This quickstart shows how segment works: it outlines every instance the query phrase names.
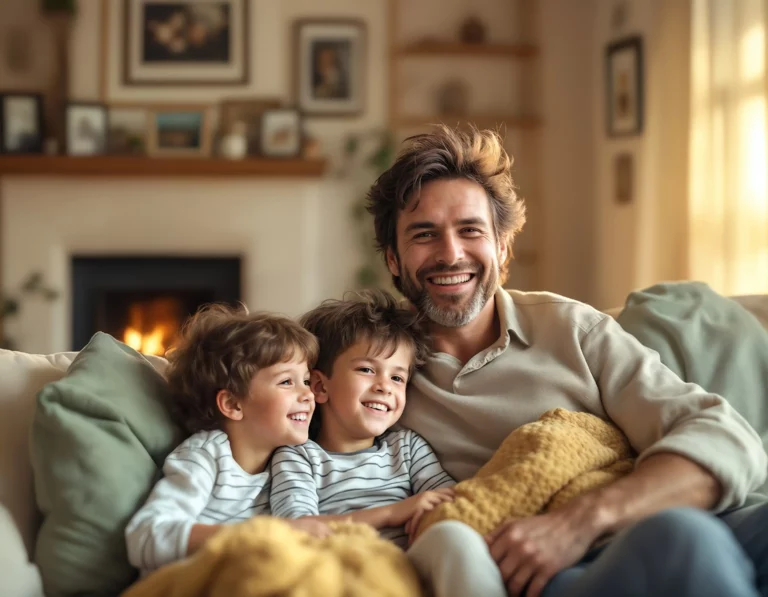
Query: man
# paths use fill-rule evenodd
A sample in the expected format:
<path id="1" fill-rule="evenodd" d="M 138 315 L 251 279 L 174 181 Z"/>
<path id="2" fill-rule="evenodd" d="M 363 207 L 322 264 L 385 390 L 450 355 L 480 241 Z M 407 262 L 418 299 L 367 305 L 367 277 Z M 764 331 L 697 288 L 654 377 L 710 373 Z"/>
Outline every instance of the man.
<path id="1" fill-rule="evenodd" d="M 502 290 L 514 237 L 525 221 L 524 207 L 516 196 L 510 172 L 511 162 L 495 132 L 462 132 L 445 128 L 410 139 L 394 165 L 377 180 L 369 194 L 369 211 L 373 214 L 377 239 L 396 286 L 428 319 L 436 353 L 413 380 L 403 423 L 430 441 L 447 471 L 459 481 L 470 477 L 487 461 L 509 432 L 555 407 L 590 412 L 618 425 L 639 454 L 635 471 L 606 487 L 587 493 L 552 512 L 502 525 L 486 539 L 510 594 L 530 597 L 651 595 L 655 597 L 768 595 L 768 508 L 758 505 L 717 516 L 744 503 L 746 496 L 765 479 L 767 462 L 759 437 L 723 398 L 681 380 L 609 317 L 583 304 L 549 293 L 526 293 Z M 614 536 L 603 549 L 591 549 L 598 539 Z"/>

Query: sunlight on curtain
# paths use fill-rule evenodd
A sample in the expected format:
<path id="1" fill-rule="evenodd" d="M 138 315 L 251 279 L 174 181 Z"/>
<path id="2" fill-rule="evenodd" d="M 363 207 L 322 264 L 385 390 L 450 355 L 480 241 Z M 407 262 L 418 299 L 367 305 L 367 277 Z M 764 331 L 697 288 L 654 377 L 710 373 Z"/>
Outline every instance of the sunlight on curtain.
<path id="1" fill-rule="evenodd" d="M 725 294 L 744 294 L 768 292 L 768 149 L 766 145 L 766 17 L 766 0 L 739 0 L 735 3 L 716 0 L 693 0 L 692 47 L 690 167 L 689 174 L 689 278 L 707 281 L 715 290 Z"/>

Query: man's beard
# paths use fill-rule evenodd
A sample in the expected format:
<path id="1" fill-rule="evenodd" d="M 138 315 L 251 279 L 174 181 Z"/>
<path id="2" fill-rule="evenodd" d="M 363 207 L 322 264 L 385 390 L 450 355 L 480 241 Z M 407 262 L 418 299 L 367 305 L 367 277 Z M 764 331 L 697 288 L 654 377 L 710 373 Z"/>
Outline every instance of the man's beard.
<path id="1" fill-rule="evenodd" d="M 438 266 L 416 272 L 416 277 L 422 286 L 420 288 L 407 270 L 400 266 L 400 280 L 403 294 L 416 308 L 433 322 L 444 327 L 461 327 L 472 321 L 481 311 L 493 295 L 498 284 L 499 274 L 498 269 L 493 266 L 486 282 L 482 281 L 486 270 L 482 265 L 464 262 L 449 266 Z M 440 307 L 434 303 L 427 289 L 427 277 L 441 274 L 448 275 L 460 272 L 469 272 L 473 273 L 478 282 L 472 295 L 463 307 L 459 306 L 464 296 L 459 294 L 446 297 L 456 307 Z"/>

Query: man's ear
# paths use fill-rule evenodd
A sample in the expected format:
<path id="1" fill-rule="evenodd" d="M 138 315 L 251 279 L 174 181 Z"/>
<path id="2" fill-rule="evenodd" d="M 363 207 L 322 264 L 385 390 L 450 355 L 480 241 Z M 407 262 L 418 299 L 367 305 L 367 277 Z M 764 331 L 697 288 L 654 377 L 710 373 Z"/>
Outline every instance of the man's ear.
<path id="1" fill-rule="evenodd" d="M 504 264 L 510 252 L 510 238 L 505 235 L 499 239 L 497 252 L 498 254 L 498 260 L 499 264 Z"/>
<path id="2" fill-rule="evenodd" d="M 397 256 L 392 248 L 388 247 L 386 251 L 386 258 L 387 266 L 390 272 L 394 276 L 400 276 L 399 260 L 398 260 Z"/>
<path id="3" fill-rule="evenodd" d="M 232 394 L 229 391 L 221 389 L 216 396 L 216 403 L 219 410 L 226 418 L 233 420 L 242 420 L 244 414 L 240 406 L 239 400 Z"/>
<path id="4" fill-rule="evenodd" d="M 322 372 L 317 369 L 313 369 L 310 376 L 310 387 L 315 397 L 315 402 L 321 404 L 328 401 L 328 394 L 326 387 L 327 377 Z"/>

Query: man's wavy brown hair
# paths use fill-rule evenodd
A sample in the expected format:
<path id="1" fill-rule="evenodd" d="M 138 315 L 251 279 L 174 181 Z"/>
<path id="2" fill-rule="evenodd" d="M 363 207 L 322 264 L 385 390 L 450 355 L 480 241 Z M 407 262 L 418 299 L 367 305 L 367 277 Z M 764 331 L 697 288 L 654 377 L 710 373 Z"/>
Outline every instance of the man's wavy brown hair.
<path id="1" fill-rule="evenodd" d="M 224 419 L 216 404 L 216 395 L 222 389 L 241 399 L 247 399 L 251 381 L 260 369 L 299 358 L 307 360 L 310 370 L 314 365 L 318 350 L 317 339 L 297 322 L 283 316 L 262 312 L 248 313 L 244 307 L 236 308 L 221 304 L 212 304 L 202 308 L 186 322 L 175 346 L 166 354 L 169 364 L 166 374 L 170 390 L 170 409 L 173 419 L 190 434 L 219 428 Z"/>
<path id="2" fill-rule="evenodd" d="M 482 186 L 488 197 L 496 239 L 508 245 L 507 261 L 500 264 L 500 282 L 505 283 L 514 237 L 522 228 L 526 220 L 524 203 L 517 196 L 511 172 L 513 160 L 505 150 L 500 135 L 495 131 L 472 128 L 466 131 L 438 125 L 433 132 L 408 137 L 394 164 L 378 178 L 369 191 L 367 199 L 367 210 L 373 215 L 377 247 L 385 255 L 390 248 L 398 259 L 396 231 L 397 217 L 407 207 L 413 209 L 418 205 L 421 188 L 432 181 L 464 178 L 475 182 Z M 393 276 L 395 287 L 402 291 L 399 276 Z"/>

